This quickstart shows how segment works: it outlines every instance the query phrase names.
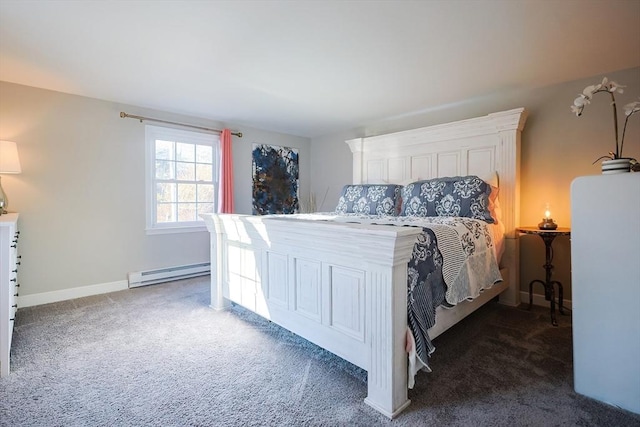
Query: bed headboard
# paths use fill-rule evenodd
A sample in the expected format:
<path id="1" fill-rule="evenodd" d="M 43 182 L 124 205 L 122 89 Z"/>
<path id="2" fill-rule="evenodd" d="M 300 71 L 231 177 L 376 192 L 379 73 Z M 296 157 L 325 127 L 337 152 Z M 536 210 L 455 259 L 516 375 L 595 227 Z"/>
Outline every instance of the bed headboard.
<path id="1" fill-rule="evenodd" d="M 513 237 L 519 222 L 519 172 L 521 132 L 526 121 L 527 113 L 524 107 L 507 111 L 494 113 L 486 116 L 378 136 L 359 138 L 346 141 L 353 154 L 353 184 L 374 183 L 387 183 L 404 184 L 416 180 L 448 176 L 477 175 L 481 177 L 487 176 L 494 171 L 498 173 L 500 190 L 499 195 L 502 211 L 502 216 L 508 238 Z"/>
<path id="2" fill-rule="evenodd" d="M 527 117 L 527 112 L 523 107 L 480 117 L 383 135 L 346 140 L 353 154 L 353 184 L 376 183 L 386 183 L 405 184 L 412 181 L 437 177 L 473 175 L 484 177 L 496 171 L 499 178 L 499 195 L 506 238 L 512 242 L 507 242 L 503 264 L 512 265 L 511 280 L 517 280 L 517 247 L 515 227 L 519 226 L 520 156 L 521 133 Z"/>

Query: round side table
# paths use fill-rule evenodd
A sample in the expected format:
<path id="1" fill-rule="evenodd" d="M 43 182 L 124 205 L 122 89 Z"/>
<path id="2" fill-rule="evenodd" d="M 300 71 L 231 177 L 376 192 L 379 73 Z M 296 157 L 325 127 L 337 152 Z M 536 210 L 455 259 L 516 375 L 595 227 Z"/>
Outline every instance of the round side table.
<path id="1" fill-rule="evenodd" d="M 532 280 L 529 285 L 529 309 L 531 309 L 533 298 L 533 283 L 539 283 L 543 285 L 545 292 L 545 299 L 550 301 L 551 321 L 554 326 L 558 326 L 555 313 L 555 295 L 554 284 L 558 287 L 559 310 L 560 314 L 564 314 L 563 301 L 563 289 L 562 285 L 559 281 L 551 279 L 553 267 L 552 263 L 553 257 L 553 252 L 552 243 L 556 236 L 570 236 L 571 232 L 570 228 L 565 228 L 559 227 L 554 230 L 547 230 L 536 227 L 520 227 L 516 230 L 524 234 L 538 235 L 543 239 L 545 246 L 545 257 L 546 261 L 544 266 L 546 274 L 544 281 L 539 279 Z"/>

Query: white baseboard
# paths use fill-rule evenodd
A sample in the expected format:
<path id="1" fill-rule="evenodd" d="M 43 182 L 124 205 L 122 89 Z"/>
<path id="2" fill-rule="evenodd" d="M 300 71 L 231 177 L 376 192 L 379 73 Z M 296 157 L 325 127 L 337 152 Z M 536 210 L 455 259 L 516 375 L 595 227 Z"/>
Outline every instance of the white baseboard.
<path id="1" fill-rule="evenodd" d="M 128 289 L 128 281 L 126 280 L 79 287 L 35 294 L 20 296 L 17 299 L 18 308 L 22 308 L 67 300 L 113 292 Z"/>
<path id="2" fill-rule="evenodd" d="M 19 296 L 17 302 L 19 308 L 34 306 L 89 296 L 97 295 L 112 292 L 128 289 L 129 285 L 127 280 L 118 281 L 73 288 L 35 294 Z M 537 306 L 548 307 L 550 302 L 545 300 L 544 295 L 533 294 L 533 304 Z M 528 292 L 521 291 L 521 304 L 528 304 L 529 300 Z M 572 307 L 572 301 L 565 298 L 562 305 L 570 310 Z"/>
<path id="3" fill-rule="evenodd" d="M 533 305 L 545 307 L 549 307 L 550 302 L 545 299 L 544 295 L 537 294 L 533 293 Z M 529 293 L 521 290 L 521 304 L 529 305 Z M 564 307 L 570 310 L 572 309 L 572 301 L 565 298 L 563 301 L 563 307 Z M 558 307 L 558 297 L 556 294 L 556 310 Z"/>

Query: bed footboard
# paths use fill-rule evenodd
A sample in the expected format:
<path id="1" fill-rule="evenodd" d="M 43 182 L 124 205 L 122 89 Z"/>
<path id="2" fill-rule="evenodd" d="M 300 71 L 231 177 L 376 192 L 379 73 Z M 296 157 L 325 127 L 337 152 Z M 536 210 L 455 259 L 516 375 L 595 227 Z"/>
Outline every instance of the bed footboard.
<path id="1" fill-rule="evenodd" d="M 237 303 L 368 371 L 368 393 L 365 402 L 389 418 L 396 417 L 409 403 L 407 391 L 407 359 L 405 349 L 407 321 L 407 266 L 416 237 L 421 232 L 420 228 L 353 224 L 228 214 L 202 215 L 211 234 L 211 307 L 222 310 L 231 302 Z"/>

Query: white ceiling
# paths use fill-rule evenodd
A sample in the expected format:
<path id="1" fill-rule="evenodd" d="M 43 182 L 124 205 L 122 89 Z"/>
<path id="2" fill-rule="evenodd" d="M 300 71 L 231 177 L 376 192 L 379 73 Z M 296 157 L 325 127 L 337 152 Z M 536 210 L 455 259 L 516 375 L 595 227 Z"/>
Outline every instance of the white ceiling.
<path id="1" fill-rule="evenodd" d="M 310 137 L 357 127 L 382 119 L 430 109 L 501 90 L 535 88 L 640 65 L 640 0 L 510 0 L 350 1 L 116 1 L 0 0 L 0 80 L 242 125 Z"/>

